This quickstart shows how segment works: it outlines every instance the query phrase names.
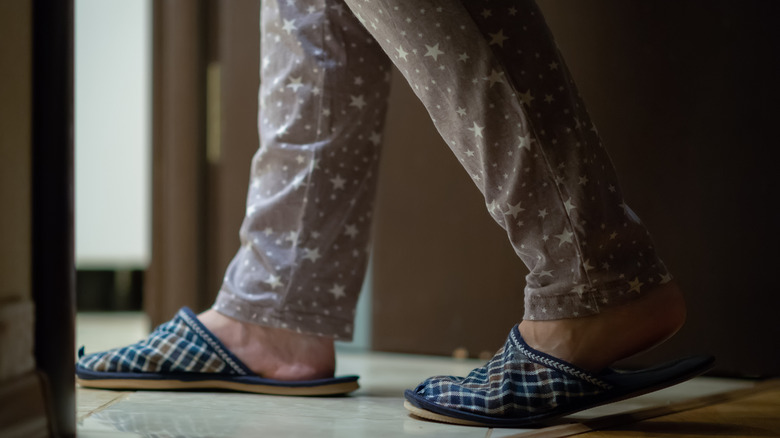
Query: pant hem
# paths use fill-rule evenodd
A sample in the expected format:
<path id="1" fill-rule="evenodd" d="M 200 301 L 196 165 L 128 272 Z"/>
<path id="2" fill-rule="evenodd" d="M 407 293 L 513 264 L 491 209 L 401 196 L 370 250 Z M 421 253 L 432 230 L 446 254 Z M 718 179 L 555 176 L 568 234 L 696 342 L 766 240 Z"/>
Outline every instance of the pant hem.
<path id="1" fill-rule="evenodd" d="M 329 310 L 324 308 L 318 313 L 310 312 L 280 311 L 276 308 L 254 303 L 249 303 L 221 290 L 212 308 L 212 309 L 226 316 L 240 321 L 267 327 L 286 329 L 300 333 L 311 335 L 334 338 L 334 340 L 349 342 L 353 337 L 353 318 L 345 318 L 328 314 Z"/>
<path id="2" fill-rule="evenodd" d="M 663 276 L 659 275 L 652 276 L 660 280 L 653 282 L 641 282 L 637 276 L 634 280 L 619 280 L 612 283 L 578 293 L 567 293 L 555 295 L 542 295 L 526 292 L 524 320 L 550 320 L 578 318 L 597 315 L 609 308 L 621 306 L 638 299 L 666 284 L 673 278 L 668 274 Z"/>

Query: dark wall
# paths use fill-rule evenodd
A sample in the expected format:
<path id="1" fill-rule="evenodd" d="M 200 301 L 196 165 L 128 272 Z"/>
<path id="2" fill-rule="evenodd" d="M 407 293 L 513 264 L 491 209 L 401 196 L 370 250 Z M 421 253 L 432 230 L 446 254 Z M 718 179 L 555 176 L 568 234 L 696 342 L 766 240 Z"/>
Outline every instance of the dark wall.
<path id="1" fill-rule="evenodd" d="M 780 2 L 755 0 L 705 1 L 679 0 L 644 1 L 606 0 L 580 2 L 541 0 L 542 7 L 615 164 L 629 202 L 647 224 L 667 264 L 684 287 L 689 297 L 689 322 L 680 334 L 664 347 L 633 362 L 651 362 L 658 356 L 688 351 L 703 351 L 717 355 L 721 373 L 780 375 L 780 352 L 776 352 L 780 331 L 777 318 L 779 286 L 775 277 L 780 260 L 777 249 L 780 240 L 773 227 L 780 222 L 777 206 L 777 160 L 780 90 L 777 84 L 780 49 Z"/>
<path id="2" fill-rule="evenodd" d="M 501 346 L 509 329 L 521 319 L 523 312 L 523 280 L 528 271 L 515 254 L 504 232 L 488 214 L 483 197 L 455 157 L 436 131 L 427 112 L 398 71 L 394 71 L 384 139 L 374 223 L 372 306 L 372 348 L 376 350 L 441 355 L 450 355 L 457 349 L 467 350 L 472 357 L 485 351 L 492 352 Z"/>

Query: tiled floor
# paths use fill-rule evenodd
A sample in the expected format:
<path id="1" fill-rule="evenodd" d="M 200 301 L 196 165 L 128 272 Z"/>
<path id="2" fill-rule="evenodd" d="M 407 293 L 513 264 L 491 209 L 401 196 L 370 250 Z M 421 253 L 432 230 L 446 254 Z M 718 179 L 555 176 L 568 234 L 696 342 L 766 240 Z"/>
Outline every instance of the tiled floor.
<path id="1" fill-rule="evenodd" d="M 362 388 L 349 396 L 332 398 L 307 398 L 228 393 L 186 392 L 122 392 L 79 389 L 77 393 L 79 437 L 195 437 L 306 436 L 371 437 L 400 436 L 485 437 L 496 438 L 533 433 L 533 430 L 480 428 L 449 425 L 418 420 L 409 416 L 403 405 L 402 392 L 432 374 L 463 375 L 482 361 L 357 351 L 343 348 L 339 353 L 338 374 L 360 374 Z M 741 380 L 707 378 L 703 377 L 659 392 L 583 412 L 571 417 L 572 421 L 665 405 L 712 394 L 750 387 L 754 383 Z M 125 344 L 143 337 L 145 332 L 143 321 L 138 315 L 123 315 L 108 318 L 98 315 L 79 315 L 77 341 L 86 344 L 88 352 Z"/>

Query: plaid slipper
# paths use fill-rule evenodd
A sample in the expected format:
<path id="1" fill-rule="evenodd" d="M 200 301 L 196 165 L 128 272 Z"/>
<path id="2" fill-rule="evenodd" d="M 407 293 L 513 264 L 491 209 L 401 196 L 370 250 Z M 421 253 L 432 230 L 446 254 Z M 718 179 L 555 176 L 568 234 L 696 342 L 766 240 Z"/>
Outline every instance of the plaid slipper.
<path id="1" fill-rule="evenodd" d="M 457 424 L 496 427 L 524 427 L 560 417 L 579 411 L 658 390 L 692 378 L 709 370 L 714 362 L 713 357 L 691 357 L 648 369 L 632 372 L 609 370 L 595 375 L 568 363 L 531 348 L 523 340 L 516 325 L 512 330 L 505 344 L 485 366 L 475 369 L 466 377 L 438 376 L 429 378 L 412 390 L 405 390 L 405 406 L 412 414 L 425 419 Z"/>
<path id="2" fill-rule="evenodd" d="M 172 320 L 159 326 L 145 339 L 133 345 L 85 356 L 82 347 L 79 352 L 79 359 L 76 365 L 77 382 L 84 387 L 108 389 L 148 389 L 157 390 L 194 389 L 203 390 L 216 389 L 279 395 L 332 395 L 348 393 L 358 388 L 358 376 L 348 376 L 302 381 L 282 381 L 260 377 L 253 372 L 226 348 L 197 318 L 189 308 L 183 307 Z"/>

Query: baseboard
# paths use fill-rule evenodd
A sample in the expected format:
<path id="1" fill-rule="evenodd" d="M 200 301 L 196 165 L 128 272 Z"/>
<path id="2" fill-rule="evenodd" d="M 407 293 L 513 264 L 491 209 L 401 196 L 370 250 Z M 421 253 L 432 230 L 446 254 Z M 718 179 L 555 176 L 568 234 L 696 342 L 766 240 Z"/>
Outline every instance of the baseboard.
<path id="1" fill-rule="evenodd" d="M 0 381 L 0 437 L 7 438 L 28 438 L 47 437 L 51 436 L 49 425 L 47 407 L 45 396 L 45 387 L 44 380 L 38 372 L 33 371 L 5 381 Z"/>

